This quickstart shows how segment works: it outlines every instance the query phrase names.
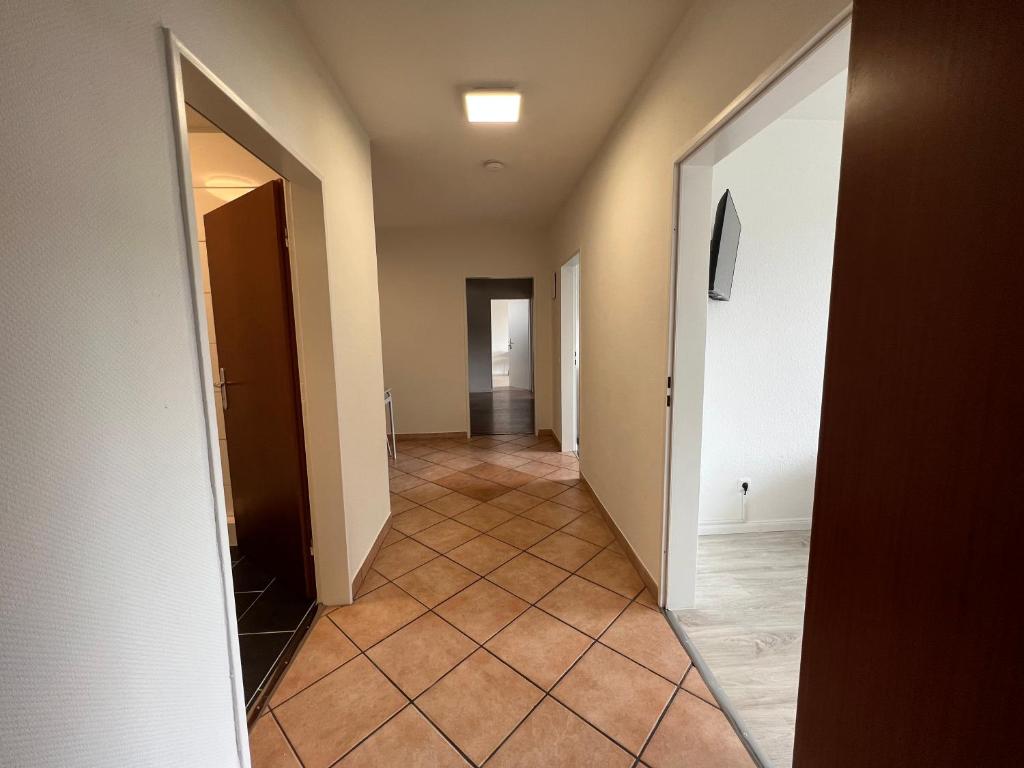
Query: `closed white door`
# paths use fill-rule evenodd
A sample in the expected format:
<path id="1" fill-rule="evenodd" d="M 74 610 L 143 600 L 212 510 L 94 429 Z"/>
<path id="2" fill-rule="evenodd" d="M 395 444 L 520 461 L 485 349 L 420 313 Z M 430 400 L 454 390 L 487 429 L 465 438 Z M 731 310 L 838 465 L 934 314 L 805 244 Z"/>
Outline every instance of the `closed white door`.
<path id="1" fill-rule="evenodd" d="M 532 366 L 530 320 L 530 299 L 518 299 L 508 301 L 509 355 L 509 385 L 514 388 L 532 390 Z"/>

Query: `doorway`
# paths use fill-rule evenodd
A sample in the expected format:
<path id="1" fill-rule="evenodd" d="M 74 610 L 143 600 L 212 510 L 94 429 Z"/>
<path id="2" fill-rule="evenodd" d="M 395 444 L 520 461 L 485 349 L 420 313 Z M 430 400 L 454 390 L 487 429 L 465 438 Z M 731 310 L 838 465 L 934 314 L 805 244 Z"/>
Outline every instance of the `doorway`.
<path id="1" fill-rule="evenodd" d="M 467 342 L 470 424 L 470 435 L 531 434 L 535 432 L 532 334 L 533 278 L 498 279 L 494 278 L 471 278 L 466 280 L 467 312 Z"/>
<path id="2" fill-rule="evenodd" d="M 678 164 L 678 221 L 672 363 L 670 375 L 667 534 L 663 599 L 685 633 L 689 651 L 744 737 L 764 764 L 784 768 L 791 765 L 828 317 L 849 51 L 849 22 L 826 31 L 816 45 L 772 80 L 755 99 L 710 130 Z"/>
<path id="3" fill-rule="evenodd" d="M 563 386 L 561 393 L 561 428 L 562 450 L 574 452 L 579 457 L 580 444 L 580 253 L 578 252 L 562 266 L 559 275 L 561 287 L 560 322 L 561 356 L 561 382 L 568 382 L 568 386 Z"/>

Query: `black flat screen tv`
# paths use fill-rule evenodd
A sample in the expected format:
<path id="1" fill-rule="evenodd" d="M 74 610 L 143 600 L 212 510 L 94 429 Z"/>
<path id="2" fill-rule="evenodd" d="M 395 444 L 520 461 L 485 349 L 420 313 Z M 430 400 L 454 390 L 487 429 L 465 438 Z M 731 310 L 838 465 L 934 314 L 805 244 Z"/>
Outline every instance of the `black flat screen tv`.
<path id="1" fill-rule="evenodd" d="M 731 295 L 741 229 L 741 224 L 730 191 L 726 190 L 718 203 L 710 248 L 709 299 L 727 302 Z"/>

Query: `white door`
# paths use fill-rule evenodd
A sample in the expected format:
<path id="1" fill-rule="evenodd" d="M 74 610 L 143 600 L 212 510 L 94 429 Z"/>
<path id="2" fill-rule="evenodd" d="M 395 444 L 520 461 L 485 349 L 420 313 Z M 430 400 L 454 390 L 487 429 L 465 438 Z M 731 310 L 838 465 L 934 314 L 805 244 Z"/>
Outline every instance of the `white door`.
<path id="1" fill-rule="evenodd" d="M 509 386 L 521 389 L 532 390 L 530 315 L 530 299 L 518 299 L 508 301 L 509 355 Z"/>
<path id="2" fill-rule="evenodd" d="M 575 427 L 574 434 L 575 440 L 571 449 L 578 454 L 579 448 L 580 422 L 579 416 L 580 412 L 579 404 L 580 400 L 580 327 L 579 323 L 580 303 L 580 293 L 579 266 L 578 261 L 572 268 L 573 275 L 572 284 L 573 293 L 572 302 L 573 365 L 573 383 L 574 387 L 572 408 Z"/>

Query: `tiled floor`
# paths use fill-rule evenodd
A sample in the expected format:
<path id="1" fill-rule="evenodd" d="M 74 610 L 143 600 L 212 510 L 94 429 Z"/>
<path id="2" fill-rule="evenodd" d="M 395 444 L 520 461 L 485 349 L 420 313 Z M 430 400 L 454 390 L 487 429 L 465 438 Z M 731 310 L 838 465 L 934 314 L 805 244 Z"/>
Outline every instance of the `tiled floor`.
<path id="1" fill-rule="evenodd" d="M 493 436 L 506 435 L 515 437 L 534 433 L 534 394 L 531 390 L 499 386 L 495 381 L 492 392 L 470 392 L 470 412 L 471 430 L 474 435 L 486 435 Z"/>
<path id="2" fill-rule="evenodd" d="M 235 546 L 231 550 L 235 602 L 238 624 L 243 686 L 247 710 L 255 704 L 280 663 L 294 648 L 296 634 L 308 627 L 315 609 L 315 602 L 286 587 L 251 559 L 243 555 Z"/>
<path id="3" fill-rule="evenodd" d="M 583 766 L 726 768 L 753 765 L 640 579 L 579 482 L 577 461 L 551 444 L 531 437 L 405 442 L 391 471 L 393 523 L 354 604 L 322 614 L 250 734 L 255 768 L 353 766 Z"/>

